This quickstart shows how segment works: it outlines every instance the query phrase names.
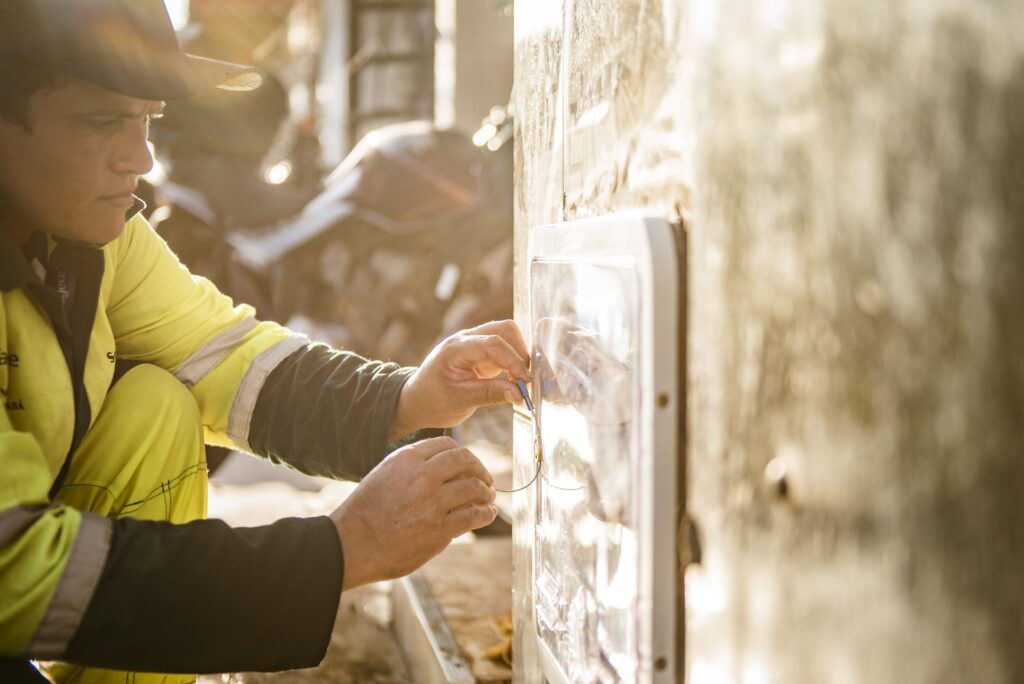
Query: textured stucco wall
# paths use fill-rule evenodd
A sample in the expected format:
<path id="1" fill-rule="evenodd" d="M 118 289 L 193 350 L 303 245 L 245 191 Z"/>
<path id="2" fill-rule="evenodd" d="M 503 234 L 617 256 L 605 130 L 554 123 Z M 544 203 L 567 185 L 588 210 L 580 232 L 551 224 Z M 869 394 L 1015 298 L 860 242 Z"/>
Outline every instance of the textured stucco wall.
<path id="1" fill-rule="evenodd" d="M 525 313 L 524 247 L 531 226 L 641 207 L 685 222 L 689 254 L 687 507 L 700 533 L 703 561 L 686 571 L 687 657 L 690 682 L 1024 682 L 1024 581 L 1024 179 L 1024 6 L 1017 0 L 834 0 L 563 2 L 527 0 L 516 3 L 517 213 L 517 311 Z M 530 552 L 521 534 L 517 551 L 517 619 L 531 600 L 521 578 Z M 531 502 L 522 496 L 517 523 L 529 527 Z"/>
<path id="2" fill-rule="evenodd" d="M 889 682 L 1024 682 L 1024 654 L 1018 643 L 1024 622 L 1024 466 L 1024 141 L 1024 6 L 1014 1 L 931 0 L 916 2 L 695 2 L 688 25 L 695 77 L 692 91 L 697 144 L 696 215 L 691 231 L 690 508 L 704 536 L 704 564 L 689 571 L 690 653 L 693 681 Z"/>

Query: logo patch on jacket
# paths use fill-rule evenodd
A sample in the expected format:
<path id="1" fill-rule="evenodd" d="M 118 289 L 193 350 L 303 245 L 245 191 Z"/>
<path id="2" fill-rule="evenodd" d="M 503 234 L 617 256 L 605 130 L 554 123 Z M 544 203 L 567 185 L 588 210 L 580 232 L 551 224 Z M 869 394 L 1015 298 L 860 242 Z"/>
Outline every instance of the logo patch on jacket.
<path id="1" fill-rule="evenodd" d="M 6 389 L 0 388 L 0 397 L 3 401 L 5 410 L 7 411 L 26 410 L 22 400 L 8 399 L 8 392 Z"/>
<path id="2" fill-rule="evenodd" d="M 0 388 L 0 399 L 3 403 L 6 411 L 21 411 L 26 410 L 22 400 L 10 398 L 6 388 Z M 11 368 L 18 368 L 20 364 L 20 359 L 17 354 L 4 350 L 0 350 L 0 367 L 7 366 Z"/>

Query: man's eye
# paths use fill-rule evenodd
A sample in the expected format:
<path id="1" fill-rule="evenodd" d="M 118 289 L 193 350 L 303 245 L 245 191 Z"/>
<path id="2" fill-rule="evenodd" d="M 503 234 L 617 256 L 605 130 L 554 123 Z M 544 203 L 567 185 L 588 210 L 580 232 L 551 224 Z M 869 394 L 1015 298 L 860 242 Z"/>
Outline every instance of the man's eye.
<path id="1" fill-rule="evenodd" d="M 120 119 L 108 119 L 92 119 L 87 121 L 89 125 L 99 131 L 103 131 L 103 132 L 115 130 L 120 123 Z"/>

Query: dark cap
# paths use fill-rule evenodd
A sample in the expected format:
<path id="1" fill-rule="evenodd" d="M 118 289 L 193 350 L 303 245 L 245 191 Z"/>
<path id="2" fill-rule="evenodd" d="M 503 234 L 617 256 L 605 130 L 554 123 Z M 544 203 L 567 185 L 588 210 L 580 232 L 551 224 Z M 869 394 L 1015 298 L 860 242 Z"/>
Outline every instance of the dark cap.
<path id="1" fill-rule="evenodd" d="M 46 66 L 128 96 L 150 100 L 167 100 L 179 98 L 213 87 L 229 90 L 251 90 L 259 86 L 261 77 L 255 68 L 202 57 L 182 52 L 163 0 L 0 0 L 0 60 Z"/>

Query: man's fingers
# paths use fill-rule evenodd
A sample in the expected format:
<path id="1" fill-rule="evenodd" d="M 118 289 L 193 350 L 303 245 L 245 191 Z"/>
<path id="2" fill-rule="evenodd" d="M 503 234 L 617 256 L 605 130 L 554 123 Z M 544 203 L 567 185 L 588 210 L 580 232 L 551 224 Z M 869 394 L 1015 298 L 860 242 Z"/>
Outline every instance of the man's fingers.
<path id="1" fill-rule="evenodd" d="M 454 448 L 440 452 L 428 459 L 430 467 L 438 482 L 446 482 L 450 480 L 473 477 L 489 485 L 493 485 L 493 476 L 472 452 L 464 448 Z"/>
<path id="2" fill-rule="evenodd" d="M 497 507 L 491 504 L 489 505 L 473 505 L 448 512 L 445 521 L 445 527 L 448 533 L 453 538 L 466 532 L 484 527 L 494 521 L 497 515 Z"/>
<path id="3" fill-rule="evenodd" d="M 529 354 L 525 342 L 524 338 L 518 326 L 512 320 L 490 321 L 465 331 L 469 334 L 482 335 L 497 335 L 504 339 L 522 358 L 528 358 Z"/>
<path id="4" fill-rule="evenodd" d="M 505 339 L 497 335 L 466 335 L 461 337 L 460 342 L 461 365 L 465 364 L 470 365 L 479 376 L 490 377 L 506 371 L 514 377 L 524 378 L 529 377 L 525 358 L 518 353 Z"/>
<path id="5" fill-rule="evenodd" d="M 453 449 L 459 449 L 460 446 L 456 440 L 449 436 L 439 436 L 418 441 L 404 447 L 395 452 L 396 455 L 403 454 L 407 454 L 415 456 L 423 460 L 429 460 L 438 454 L 445 451 Z"/>
<path id="6" fill-rule="evenodd" d="M 494 502 L 495 491 L 480 480 L 475 478 L 451 480 L 440 487 L 438 494 L 438 502 L 444 510 L 453 510 L 465 507 L 469 505 L 488 505 Z"/>

